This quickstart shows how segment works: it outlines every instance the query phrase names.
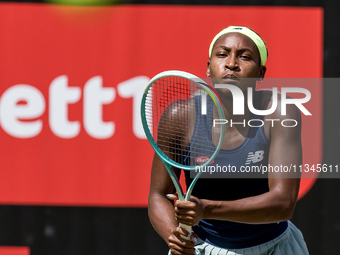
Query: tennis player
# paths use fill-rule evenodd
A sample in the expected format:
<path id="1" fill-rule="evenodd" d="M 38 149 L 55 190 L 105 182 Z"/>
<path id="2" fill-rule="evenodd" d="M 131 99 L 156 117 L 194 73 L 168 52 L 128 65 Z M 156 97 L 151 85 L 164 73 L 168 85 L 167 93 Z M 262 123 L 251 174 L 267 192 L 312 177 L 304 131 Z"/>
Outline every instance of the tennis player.
<path id="1" fill-rule="evenodd" d="M 231 255 L 236 254 L 306 255 L 308 251 L 301 232 L 290 222 L 297 200 L 300 182 L 299 175 L 292 178 L 282 171 L 270 172 L 266 178 L 200 178 L 194 188 L 190 201 L 178 201 L 172 182 L 161 160 L 155 154 L 152 165 L 151 182 L 149 197 L 149 217 L 154 228 L 169 246 L 169 254 L 176 255 L 183 254 L 197 254 Z M 254 116 L 248 108 L 244 107 L 244 115 L 233 115 L 233 97 L 229 88 L 216 89 L 223 104 L 226 121 L 237 123 L 247 123 L 251 119 L 261 119 L 264 124 L 256 127 L 240 124 L 226 125 L 226 133 L 222 148 L 214 162 L 220 166 L 233 166 L 238 169 L 246 165 L 279 166 L 300 165 L 302 161 L 301 134 L 301 118 L 299 109 L 292 105 L 287 105 L 287 114 L 282 117 L 280 106 L 280 94 L 278 98 L 278 107 L 274 112 L 266 116 Z M 216 35 L 210 44 L 207 74 L 215 84 L 229 84 L 239 87 L 247 99 L 247 88 L 252 87 L 255 91 L 256 81 L 260 81 L 265 77 L 268 53 L 265 43 L 259 35 L 249 28 L 230 26 Z M 255 109 L 271 109 L 274 94 L 270 91 L 256 91 L 252 94 Z M 278 123 L 285 118 L 297 120 L 298 125 L 294 127 L 285 127 Z M 193 232 L 189 233 L 177 225 L 180 223 L 193 226 Z M 186 172 L 186 185 L 191 183 L 190 173 Z M 191 237 L 186 241 L 182 236 Z M 207 134 L 195 134 L 194 135 L 207 136 Z M 178 168 L 175 174 L 180 175 Z M 274 124 L 273 120 L 280 120 Z M 198 117 L 198 122 L 203 121 Z"/>

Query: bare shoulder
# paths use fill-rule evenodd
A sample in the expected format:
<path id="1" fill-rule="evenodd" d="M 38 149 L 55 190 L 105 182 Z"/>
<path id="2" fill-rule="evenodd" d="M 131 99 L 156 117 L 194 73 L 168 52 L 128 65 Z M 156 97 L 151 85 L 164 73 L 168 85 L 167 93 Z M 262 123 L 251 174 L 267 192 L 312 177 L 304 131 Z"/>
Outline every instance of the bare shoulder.
<path id="1" fill-rule="evenodd" d="M 273 109 L 274 107 L 274 111 L 270 114 L 264 116 L 265 124 L 264 123 L 265 134 L 268 141 L 270 141 L 274 133 L 280 133 L 282 134 L 287 133 L 292 135 L 301 131 L 301 113 L 299 108 L 295 104 L 287 103 L 279 92 L 277 94 L 270 90 L 262 90 L 262 108 L 266 110 Z M 289 95 L 286 99 L 292 99 Z"/>
<path id="2" fill-rule="evenodd" d="M 169 104 L 164 111 L 162 115 L 165 119 L 170 119 L 168 118 L 174 119 L 172 118 L 181 119 L 187 118 L 187 114 L 190 112 L 195 110 L 194 105 L 194 98 L 190 98 L 188 99 L 175 101 Z"/>
<path id="3" fill-rule="evenodd" d="M 175 101 L 170 104 L 166 107 L 161 115 L 159 122 L 158 131 L 158 136 L 163 138 L 158 140 L 158 146 L 161 148 L 166 148 L 175 144 L 181 143 L 183 151 L 189 143 L 191 135 L 193 130 L 191 130 L 194 125 L 195 119 L 195 98 L 190 98 L 188 99 Z"/>

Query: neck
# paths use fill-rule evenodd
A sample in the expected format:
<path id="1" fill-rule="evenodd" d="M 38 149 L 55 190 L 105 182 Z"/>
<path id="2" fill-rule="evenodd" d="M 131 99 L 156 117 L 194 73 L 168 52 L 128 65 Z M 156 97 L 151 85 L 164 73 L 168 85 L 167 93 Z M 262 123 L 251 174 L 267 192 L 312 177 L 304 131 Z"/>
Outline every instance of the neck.
<path id="1" fill-rule="evenodd" d="M 219 97 L 220 97 L 226 120 L 241 121 L 245 120 L 244 119 L 247 121 L 251 118 L 252 114 L 249 109 L 247 101 L 248 96 L 246 92 L 243 100 L 236 99 L 239 101 L 235 101 L 231 93 L 224 93 L 220 91 L 217 91 Z M 254 100 L 254 94 L 256 93 L 253 93 L 253 102 Z M 237 113 L 241 111 L 243 113 L 240 114 Z M 240 110 L 242 110 L 243 107 L 243 111 Z"/>

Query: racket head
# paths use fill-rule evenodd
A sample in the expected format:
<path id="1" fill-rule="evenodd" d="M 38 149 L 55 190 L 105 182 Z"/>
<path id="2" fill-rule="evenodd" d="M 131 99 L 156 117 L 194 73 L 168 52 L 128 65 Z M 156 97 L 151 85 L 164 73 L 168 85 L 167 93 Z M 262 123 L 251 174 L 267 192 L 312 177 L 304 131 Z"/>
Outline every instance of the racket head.
<path id="1" fill-rule="evenodd" d="M 211 163 L 219 151 L 223 142 L 225 130 L 225 124 L 220 124 L 213 127 L 213 118 L 225 119 L 222 106 L 218 97 L 205 81 L 187 72 L 173 70 L 160 73 L 151 79 L 143 94 L 141 109 L 142 123 L 146 136 L 154 150 L 163 161 L 170 165 L 180 169 L 189 170 L 197 170 L 197 166 L 203 167 Z M 207 143 L 203 140 L 193 142 L 192 139 L 199 125 L 199 114 L 204 115 L 204 110 L 214 114 L 205 124 L 211 131 L 211 143 Z M 197 161 L 197 155 L 206 153 L 202 161 Z M 202 98 L 206 98 L 205 105 Z"/>

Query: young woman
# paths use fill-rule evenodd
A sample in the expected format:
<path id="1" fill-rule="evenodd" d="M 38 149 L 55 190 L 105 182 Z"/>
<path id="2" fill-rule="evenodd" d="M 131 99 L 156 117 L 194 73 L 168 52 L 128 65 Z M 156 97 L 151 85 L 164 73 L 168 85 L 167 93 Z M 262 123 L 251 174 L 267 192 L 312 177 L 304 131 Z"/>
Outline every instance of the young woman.
<path id="1" fill-rule="evenodd" d="M 171 180 L 160 159 L 155 153 L 152 167 L 150 192 L 149 197 L 149 217 L 154 228 L 167 243 L 170 249 L 169 254 L 175 255 L 182 254 L 288 254 L 302 255 L 309 254 L 301 233 L 289 220 L 292 216 L 297 200 L 300 181 L 299 177 L 293 178 L 282 171 L 268 173 L 268 178 L 237 178 L 199 179 L 194 189 L 190 201 L 179 201 L 174 193 L 174 188 Z M 292 105 L 287 106 L 287 115 L 281 116 L 279 95 L 277 108 L 273 113 L 262 117 L 263 126 L 255 127 L 240 124 L 226 125 L 226 133 L 222 148 L 214 163 L 221 165 L 231 165 L 240 168 L 246 164 L 251 165 L 259 162 L 263 165 L 278 166 L 300 165 L 302 161 L 301 134 L 301 119 L 299 109 Z M 232 27 L 224 29 L 214 37 L 209 50 L 209 59 L 207 67 L 207 76 L 211 78 L 214 84 L 230 84 L 238 87 L 247 99 L 248 87 L 255 89 L 256 81 L 260 81 L 264 78 L 266 71 L 265 63 L 268 55 L 266 45 L 260 36 L 247 27 Z M 225 88 L 216 89 L 222 102 L 225 116 L 229 123 L 246 123 L 255 117 L 245 104 L 244 115 L 233 115 L 233 96 L 230 90 Z M 273 97 L 271 91 L 256 91 L 252 94 L 255 109 L 271 109 Z M 286 127 L 278 123 L 284 119 L 294 119 L 299 124 L 294 127 Z M 193 232 L 189 233 L 178 226 L 179 222 L 193 227 Z M 186 173 L 186 184 L 190 184 L 190 175 Z M 182 239 L 182 235 L 191 236 L 190 240 Z M 181 170 L 177 170 L 178 177 Z M 174 206 L 172 200 L 176 200 Z"/>

